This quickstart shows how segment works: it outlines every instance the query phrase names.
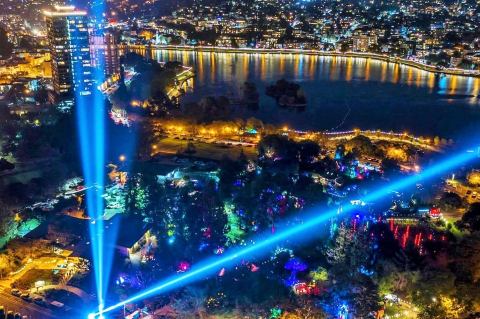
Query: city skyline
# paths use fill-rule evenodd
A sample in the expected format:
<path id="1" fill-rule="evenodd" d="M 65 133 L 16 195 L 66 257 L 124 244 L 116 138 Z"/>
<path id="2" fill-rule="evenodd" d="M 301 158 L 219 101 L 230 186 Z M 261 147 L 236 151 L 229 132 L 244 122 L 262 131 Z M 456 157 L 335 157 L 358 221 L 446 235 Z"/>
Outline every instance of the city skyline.
<path id="1" fill-rule="evenodd" d="M 97 0 L 60 3 L 48 0 L 7 0 L 0 15 L 0 319 L 166 319 L 247 319 L 480 319 L 480 5 L 473 0 L 340 0 L 177 0 Z"/>

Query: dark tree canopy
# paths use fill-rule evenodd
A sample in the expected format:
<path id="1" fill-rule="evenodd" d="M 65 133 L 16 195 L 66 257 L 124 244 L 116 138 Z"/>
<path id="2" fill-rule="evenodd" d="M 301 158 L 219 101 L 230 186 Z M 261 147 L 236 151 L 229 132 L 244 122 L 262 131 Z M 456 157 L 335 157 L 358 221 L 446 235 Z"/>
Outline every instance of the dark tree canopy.
<path id="1" fill-rule="evenodd" d="M 15 165 L 11 163 L 4 159 L 0 158 L 0 172 L 6 170 L 11 170 L 15 168 Z"/>
<path id="2" fill-rule="evenodd" d="M 262 139 L 258 145 L 258 150 L 260 157 L 265 157 L 269 159 L 280 159 L 286 161 L 291 160 L 295 157 L 297 148 L 295 142 L 291 141 L 288 137 L 281 135 L 274 134 L 266 136 Z"/>
<path id="3" fill-rule="evenodd" d="M 354 152 L 354 153 L 359 154 L 371 156 L 376 156 L 379 151 L 369 138 L 363 135 L 357 135 L 346 143 L 346 147 Z"/>
<path id="4" fill-rule="evenodd" d="M 480 203 L 475 203 L 470 206 L 470 207 L 468 211 L 463 215 L 461 222 L 462 226 L 468 229 L 473 232 L 480 231 Z"/>
<path id="5" fill-rule="evenodd" d="M 12 53 L 13 47 L 13 45 L 9 42 L 6 31 L 2 28 L 0 28 L 0 58 L 7 59 L 5 58 L 9 58 Z"/>
<path id="6" fill-rule="evenodd" d="M 451 192 L 445 192 L 442 196 L 440 200 L 440 205 L 445 208 L 451 208 L 456 209 L 461 207 L 462 205 L 462 199 L 458 194 Z"/>
<path id="7" fill-rule="evenodd" d="M 397 161 L 393 159 L 387 158 L 385 158 L 382 160 L 381 167 L 384 172 L 385 176 L 391 176 L 396 174 L 400 171 L 400 167 Z"/>

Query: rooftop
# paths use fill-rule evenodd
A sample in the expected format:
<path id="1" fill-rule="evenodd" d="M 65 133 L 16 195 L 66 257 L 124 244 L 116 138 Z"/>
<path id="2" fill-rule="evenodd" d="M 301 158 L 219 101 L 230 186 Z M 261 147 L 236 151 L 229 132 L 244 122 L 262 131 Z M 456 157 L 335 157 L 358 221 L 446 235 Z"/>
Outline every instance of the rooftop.
<path id="1" fill-rule="evenodd" d="M 54 6 L 54 10 L 44 10 L 43 12 L 45 16 L 50 17 L 58 17 L 77 16 L 83 16 L 87 15 L 87 12 L 83 10 L 78 10 L 73 6 Z"/>

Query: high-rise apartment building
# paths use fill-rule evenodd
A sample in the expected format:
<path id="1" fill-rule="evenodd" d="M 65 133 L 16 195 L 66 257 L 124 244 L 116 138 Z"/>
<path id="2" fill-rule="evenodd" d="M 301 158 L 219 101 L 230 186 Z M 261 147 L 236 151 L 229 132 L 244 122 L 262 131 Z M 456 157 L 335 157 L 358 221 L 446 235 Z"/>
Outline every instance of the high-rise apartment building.
<path id="1" fill-rule="evenodd" d="M 115 37 L 112 33 L 106 32 L 99 35 L 91 35 L 91 47 L 92 65 L 95 67 L 103 68 L 105 77 L 109 77 L 115 74 L 120 74 L 120 61 L 117 43 L 116 42 Z"/>
<path id="2" fill-rule="evenodd" d="M 353 51 L 356 52 L 368 52 L 372 46 L 377 45 L 377 35 L 370 31 L 355 30 L 352 37 L 353 47 Z"/>
<path id="3" fill-rule="evenodd" d="M 92 78 L 92 69 L 90 51 L 89 34 L 87 24 L 87 15 L 86 11 L 76 10 L 74 6 L 55 6 L 53 10 L 43 11 L 46 18 L 47 34 L 52 60 L 52 67 L 53 85 L 56 101 L 73 97 L 75 93 L 82 95 L 87 95 L 91 94 L 93 85 Z"/>

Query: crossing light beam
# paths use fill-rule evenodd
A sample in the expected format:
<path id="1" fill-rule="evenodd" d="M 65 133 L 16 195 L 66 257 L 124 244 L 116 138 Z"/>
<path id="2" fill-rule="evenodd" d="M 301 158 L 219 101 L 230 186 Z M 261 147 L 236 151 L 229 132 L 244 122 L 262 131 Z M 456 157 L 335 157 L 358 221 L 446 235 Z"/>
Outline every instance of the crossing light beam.
<path id="1" fill-rule="evenodd" d="M 251 244 L 245 247 L 231 249 L 220 257 L 210 258 L 202 262 L 191 268 L 190 272 L 172 276 L 141 292 L 123 301 L 105 308 L 101 311 L 95 313 L 92 319 L 96 319 L 105 314 L 120 308 L 127 304 L 143 300 L 149 297 L 164 293 L 197 281 L 214 274 L 222 268 L 228 268 L 233 266 L 246 257 L 250 258 L 257 257 L 266 253 L 275 245 L 285 241 L 293 243 L 302 243 L 312 238 L 316 228 L 338 214 L 337 209 L 319 212 L 314 210 L 303 216 L 303 222 L 289 221 L 284 222 L 276 234 L 266 233 L 252 239 Z M 430 167 L 418 174 L 404 178 L 380 188 L 360 199 L 365 202 L 371 202 L 384 198 L 394 190 L 398 191 L 425 181 L 465 164 L 477 157 L 476 152 L 463 152 L 458 155 L 446 159 Z M 343 207 L 343 213 L 348 213 L 354 210 L 355 206 L 348 204 Z"/>

